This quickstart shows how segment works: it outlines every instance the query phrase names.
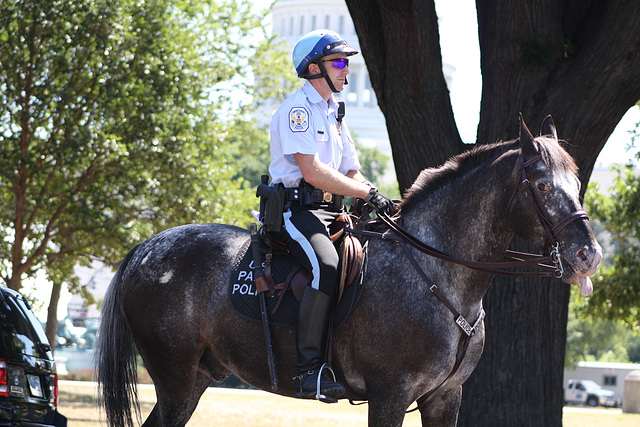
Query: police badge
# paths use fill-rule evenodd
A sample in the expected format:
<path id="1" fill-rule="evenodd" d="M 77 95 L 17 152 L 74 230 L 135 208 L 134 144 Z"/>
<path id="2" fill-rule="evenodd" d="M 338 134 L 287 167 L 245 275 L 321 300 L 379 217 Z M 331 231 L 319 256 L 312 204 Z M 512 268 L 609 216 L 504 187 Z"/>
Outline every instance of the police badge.
<path id="1" fill-rule="evenodd" d="M 303 132 L 308 130 L 309 126 L 309 114 L 305 108 L 301 107 L 295 107 L 290 110 L 290 119 L 289 124 L 292 132 Z"/>

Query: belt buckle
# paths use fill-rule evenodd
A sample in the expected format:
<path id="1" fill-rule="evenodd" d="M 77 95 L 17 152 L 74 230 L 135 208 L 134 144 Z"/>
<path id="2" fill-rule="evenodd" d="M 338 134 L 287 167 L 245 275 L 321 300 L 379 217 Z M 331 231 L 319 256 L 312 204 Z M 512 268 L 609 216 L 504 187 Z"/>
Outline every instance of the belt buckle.
<path id="1" fill-rule="evenodd" d="M 327 192 L 323 190 L 323 202 L 328 203 L 332 203 L 333 199 L 333 194 L 329 192 Z"/>

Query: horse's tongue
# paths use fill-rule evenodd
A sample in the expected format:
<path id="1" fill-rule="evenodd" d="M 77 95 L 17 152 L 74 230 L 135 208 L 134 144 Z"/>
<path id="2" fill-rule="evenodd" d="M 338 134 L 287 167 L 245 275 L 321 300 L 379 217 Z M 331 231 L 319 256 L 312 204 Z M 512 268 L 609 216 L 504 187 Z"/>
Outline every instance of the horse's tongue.
<path id="1" fill-rule="evenodd" d="M 581 290 L 581 294 L 584 298 L 588 296 L 592 293 L 593 289 L 593 285 L 591 279 L 587 276 L 585 277 L 579 277 L 579 283 Z"/>

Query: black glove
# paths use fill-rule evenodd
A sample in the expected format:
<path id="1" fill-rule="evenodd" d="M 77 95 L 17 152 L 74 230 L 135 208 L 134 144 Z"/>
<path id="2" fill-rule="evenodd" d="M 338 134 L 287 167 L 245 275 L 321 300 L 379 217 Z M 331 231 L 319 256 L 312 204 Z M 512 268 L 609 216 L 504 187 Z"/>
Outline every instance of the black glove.
<path id="1" fill-rule="evenodd" d="M 384 195 L 378 192 L 378 191 L 375 187 L 371 187 L 370 191 L 367 197 L 364 198 L 364 200 L 375 208 L 377 212 L 385 214 L 389 216 L 393 214 L 395 209 L 395 205 L 393 201 Z"/>

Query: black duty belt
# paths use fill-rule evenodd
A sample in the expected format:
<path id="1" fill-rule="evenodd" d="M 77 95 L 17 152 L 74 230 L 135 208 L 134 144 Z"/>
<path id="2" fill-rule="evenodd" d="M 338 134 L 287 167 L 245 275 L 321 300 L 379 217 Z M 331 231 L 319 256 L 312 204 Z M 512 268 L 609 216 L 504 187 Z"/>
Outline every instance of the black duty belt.
<path id="1" fill-rule="evenodd" d="M 289 202 L 297 202 L 304 206 L 310 206 L 314 205 L 323 206 L 331 206 L 342 207 L 344 196 L 332 193 L 316 188 L 311 188 L 307 183 L 306 187 L 291 187 L 285 188 L 286 199 L 285 200 Z"/>

